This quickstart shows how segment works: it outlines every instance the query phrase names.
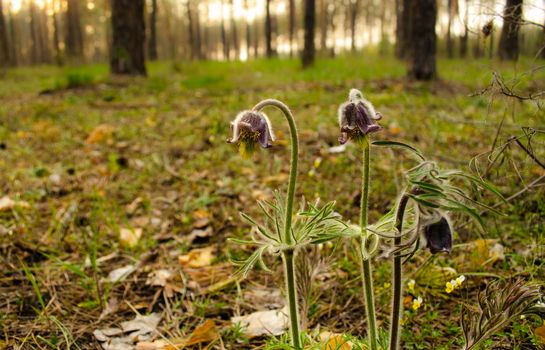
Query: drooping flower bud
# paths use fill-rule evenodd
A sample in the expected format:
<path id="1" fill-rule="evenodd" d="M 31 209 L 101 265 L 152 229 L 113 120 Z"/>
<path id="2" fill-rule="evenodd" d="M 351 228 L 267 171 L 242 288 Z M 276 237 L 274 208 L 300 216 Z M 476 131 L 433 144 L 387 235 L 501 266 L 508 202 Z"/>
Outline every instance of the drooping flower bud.
<path id="1" fill-rule="evenodd" d="M 349 94 L 349 100 L 341 105 L 338 110 L 338 117 L 341 134 L 338 141 L 342 144 L 346 143 L 350 138 L 357 143 L 360 143 L 368 133 L 380 131 L 383 128 L 375 122 L 381 118 L 381 115 L 375 111 L 374 107 L 369 101 L 365 99 L 360 91 L 356 89 L 352 89 Z"/>
<path id="2" fill-rule="evenodd" d="M 231 128 L 234 136 L 226 142 L 238 144 L 240 153 L 244 157 L 249 157 L 255 150 L 257 144 L 264 148 L 269 148 L 275 140 L 275 138 L 270 121 L 264 113 L 253 111 L 244 111 L 239 113 L 231 124 Z"/>
<path id="3" fill-rule="evenodd" d="M 429 247 L 431 253 L 433 254 L 441 252 L 446 252 L 450 253 L 452 249 L 452 243 L 453 239 L 452 234 L 452 230 L 449 222 L 447 218 L 442 215 L 439 220 L 433 223 L 429 224 L 425 226 L 423 231 L 426 241 L 426 245 L 428 249 Z"/>

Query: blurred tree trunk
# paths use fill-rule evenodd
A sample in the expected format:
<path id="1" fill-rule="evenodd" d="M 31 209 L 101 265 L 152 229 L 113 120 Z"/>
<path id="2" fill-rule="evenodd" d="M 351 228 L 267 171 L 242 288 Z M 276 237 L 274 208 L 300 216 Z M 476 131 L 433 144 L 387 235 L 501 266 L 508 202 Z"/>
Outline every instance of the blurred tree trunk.
<path id="1" fill-rule="evenodd" d="M 188 34 L 189 38 L 188 39 L 190 48 L 191 58 L 193 60 L 197 59 L 197 54 L 196 50 L 195 41 L 194 24 L 192 6 L 191 7 L 192 2 L 188 0 L 186 4 L 187 17 L 188 23 Z"/>
<path id="2" fill-rule="evenodd" d="M 157 15 L 158 9 L 157 4 L 157 0 L 151 0 L 151 11 L 149 19 L 150 31 L 150 37 L 148 43 L 148 54 L 150 60 L 157 60 L 158 56 L 157 47 Z"/>
<path id="3" fill-rule="evenodd" d="M 350 27 L 351 47 L 351 51 L 354 52 L 356 51 L 356 26 L 359 9 L 360 5 L 360 1 L 358 0 L 354 0 L 350 2 L 350 9 L 351 7 L 350 14 Z"/>
<path id="4" fill-rule="evenodd" d="M 146 75 L 145 57 L 144 53 L 145 37 L 144 0 L 112 0 L 111 4 L 112 38 L 113 36 L 110 64 L 110 69 L 113 74 L 139 75 Z"/>
<path id="5" fill-rule="evenodd" d="M 506 5 L 505 5 L 503 18 L 504 22 L 500 36 L 498 51 L 499 58 L 502 60 L 517 60 L 519 52 L 519 48 L 518 35 L 520 27 L 520 23 L 522 16 L 522 10 L 523 0 L 506 0 Z"/>
<path id="6" fill-rule="evenodd" d="M 12 11 L 8 11 L 9 15 L 10 37 L 10 54 L 11 64 L 15 66 L 19 63 L 18 29 L 17 31 L 16 26 L 16 25 L 14 17 Z"/>
<path id="7" fill-rule="evenodd" d="M 315 23 L 316 11 L 315 0 L 305 0 L 304 13 L 304 47 L 302 55 L 302 63 L 304 68 L 308 67 L 314 63 L 315 57 L 315 45 L 314 41 L 315 37 Z"/>
<path id="8" fill-rule="evenodd" d="M 38 22 L 36 11 L 36 5 L 32 0 L 29 5 L 30 19 L 29 25 L 30 35 L 31 39 L 30 60 L 32 64 L 38 64 L 41 60 L 38 41 L 39 39 L 38 30 L 37 26 L 38 26 L 37 20 Z"/>
<path id="9" fill-rule="evenodd" d="M 329 3 L 328 8 L 331 8 L 331 11 L 328 10 L 327 15 L 328 25 L 330 33 L 332 33 L 332 45 L 329 49 L 329 56 L 331 57 L 335 57 L 336 51 L 335 52 L 336 46 L 335 34 L 336 32 L 336 14 L 338 10 L 338 6 L 334 3 Z"/>
<path id="10" fill-rule="evenodd" d="M 436 0 L 411 0 L 411 32 L 409 41 L 413 47 L 411 54 L 411 67 L 408 75 L 413 79 L 420 80 L 430 80 L 436 78 L 436 36 L 435 29 L 437 17 L 437 7 Z"/>
<path id="11" fill-rule="evenodd" d="M 411 27 L 412 23 L 411 18 L 411 0 L 396 0 L 396 38 L 395 53 L 397 58 L 402 59 L 407 59 L 410 55 L 411 48 L 411 44 L 409 38 L 411 31 Z"/>
<path id="12" fill-rule="evenodd" d="M 177 45 L 176 36 L 174 35 L 174 31 L 172 27 L 172 23 L 174 20 L 172 14 L 171 16 L 171 11 L 166 10 L 166 11 L 162 12 L 165 14 L 165 20 L 166 34 L 168 41 L 169 50 L 169 54 L 171 59 L 176 59 L 177 57 Z"/>
<path id="13" fill-rule="evenodd" d="M 238 60 L 240 57 L 240 44 L 238 36 L 237 23 L 234 14 L 234 2 L 235 1 L 231 0 L 231 9 L 230 14 L 231 20 L 232 36 L 233 44 L 234 48 L 235 60 Z"/>
<path id="14" fill-rule="evenodd" d="M 47 4 L 44 8 L 40 9 L 38 13 L 38 40 L 40 48 L 41 56 L 41 61 L 45 63 L 51 63 L 51 57 L 49 37 L 49 27 L 47 22 L 48 18 L 46 13 L 47 9 Z"/>
<path id="15" fill-rule="evenodd" d="M 320 15 L 321 13 L 320 20 L 320 50 L 324 53 L 327 49 L 327 30 L 329 21 L 328 18 L 328 7 L 326 1 L 327 0 L 319 0 L 320 2 Z"/>
<path id="16" fill-rule="evenodd" d="M 224 21 L 223 10 L 223 0 L 221 3 L 221 17 L 220 26 L 222 46 L 223 52 L 223 56 L 225 60 L 229 60 L 230 52 L 229 44 L 227 39 L 227 35 Z"/>
<path id="17" fill-rule="evenodd" d="M 289 51 L 290 57 L 293 57 L 294 45 L 294 41 L 296 22 L 296 15 L 295 0 L 289 0 Z"/>
<path id="18" fill-rule="evenodd" d="M 448 12 L 447 35 L 446 41 L 447 53 L 448 58 L 454 58 L 454 44 L 452 36 L 452 23 L 454 19 L 458 14 L 458 0 L 448 0 L 447 7 Z"/>
<path id="19" fill-rule="evenodd" d="M 488 58 L 491 59 L 493 58 L 494 52 L 494 44 L 495 30 L 493 20 L 491 22 L 491 28 L 489 36 L 489 53 Z M 493 0 L 491 2 L 491 8 L 494 9 L 495 7 L 496 2 L 497 1 Z"/>
<path id="20" fill-rule="evenodd" d="M 464 59 L 467 55 L 468 48 L 469 30 L 468 26 L 469 14 L 469 7 L 468 0 L 466 0 L 465 3 L 465 11 L 463 23 L 464 23 L 464 32 L 460 38 L 460 57 Z"/>
<path id="21" fill-rule="evenodd" d="M 251 48 L 251 25 L 250 21 L 246 18 L 246 34 L 245 32 L 246 40 L 246 48 L 247 58 L 251 57 L 250 56 Z M 244 7 L 246 11 L 249 11 L 249 7 L 248 0 L 245 0 L 244 3 Z M 256 34 L 255 32 L 254 35 Z"/>
<path id="22" fill-rule="evenodd" d="M 80 0 L 67 0 L 66 25 L 66 35 L 65 39 L 66 49 L 67 56 L 79 58 L 83 57 L 83 38 L 81 22 L 80 15 Z"/>
<path id="23" fill-rule="evenodd" d="M 374 12 L 375 6 L 373 2 L 373 0 L 367 0 L 366 9 L 366 17 L 365 21 L 366 21 L 367 30 L 366 30 L 368 38 L 367 43 L 368 41 L 368 46 L 371 46 L 373 41 L 374 22 L 375 16 Z"/>
<path id="24" fill-rule="evenodd" d="M 0 0 L 0 66 L 7 66 L 10 60 L 8 40 L 7 29 L 3 9 L 3 2 L 4 1 Z"/>
<path id="25" fill-rule="evenodd" d="M 61 52 L 60 43 L 60 32 L 58 16 L 56 11 L 53 11 L 52 20 L 53 18 L 53 42 L 55 53 L 55 61 L 58 66 L 63 65 L 62 50 Z M 53 7 L 55 7 L 56 3 L 56 1 L 53 2 Z"/>
<path id="26" fill-rule="evenodd" d="M 202 27 L 201 23 L 200 12 L 197 7 L 194 12 L 195 16 L 195 22 L 194 20 L 195 30 L 195 42 L 196 56 L 198 60 L 204 59 L 203 58 L 203 50 L 202 35 L 201 30 L 202 32 Z"/>
<path id="27" fill-rule="evenodd" d="M 272 46 L 272 24 L 270 8 L 270 4 L 271 0 L 266 0 L 266 6 L 265 27 L 266 49 L 266 54 L 267 58 L 271 58 L 274 54 Z"/>
<path id="28" fill-rule="evenodd" d="M 259 41 L 260 35 L 258 22 L 257 18 L 254 18 L 254 31 L 253 42 L 254 58 L 257 58 L 259 55 Z"/>

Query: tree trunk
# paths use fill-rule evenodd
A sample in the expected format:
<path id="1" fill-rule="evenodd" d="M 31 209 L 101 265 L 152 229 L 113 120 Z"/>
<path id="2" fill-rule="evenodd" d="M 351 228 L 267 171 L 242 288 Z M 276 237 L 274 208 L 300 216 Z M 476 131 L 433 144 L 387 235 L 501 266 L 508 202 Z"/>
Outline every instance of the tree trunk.
<path id="1" fill-rule="evenodd" d="M 188 23 L 188 34 L 189 38 L 188 38 L 191 54 L 191 59 L 194 60 L 197 58 L 197 54 L 196 50 L 195 41 L 194 25 L 193 14 L 191 3 L 192 2 L 188 0 L 186 4 L 187 17 Z"/>
<path id="2" fill-rule="evenodd" d="M 0 0 L 0 66 L 7 66 L 10 60 L 8 40 L 6 23 L 5 20 L 3 10 L 3 4 L 2 0 Z"/>
<path id="3" fill-rule="evenodd" d="M 30 55 L 30 60 L 32 64 L 36 64 L 40 63 L 41 59 L 41 53 L 39 50 L 39 42 L 38 44 L 39 37 L 38 32 L 37 13 L 36 6 L 34 2 L 30 2 L 29 6 L 30 18 L 29 26 L 31 41 L 30 46 L 31 44 Z"/>
<path id="4" fill-rule="evenodd" d="M 410 57 L 410 53 L 412 45 L 410 43 L 409 37 L 411 34 L 412 21 L 411 20 L 411 0 L 396 0 L 396 38 L 395 53 L 397 58 L 401 59 L 405 59 Z"/>
<path id="5" fill-rule="evenodd" d="M 223 52 L 223 56 L 225 60 L 229 60 L 230 52 L 229 44 L 227 39 L 227 35 L 225 27 L 224 19 L 223 14 L 223 0 L 221 3 L 221 21 L 220 25 L 221 37 Z"/>
<path id="6" fill-rule="evenodd" d="M 350 22 L 350 27 L 351 47 L 351 51 L 354 52 L 356 51 L 356 27 L 357 19 L 359 8 L 359 0 L 353 0 L 355 1 L 351 1 Z"/>
<path id="7" fill-rule="evenodd" d="M 15 66 L 19 63 L 18 36 L 17 34 L 18 32 L 13 14 L 11 11 L 8 11 L 9 15 L 10 37 L 10 54 L 11 64 Z"/>
<path id="8" fill-rule="evenodd" d="M 53 42 L 55 53 L 55 63 L 60 66 L 63 65 L 62 52 L 60 46 L 60 32 L 58 16 L 56 12 L 54 11 L 52 16 L 53 22 Z M 55 7 L 56 3 L 57 2 L 53 2 L 53 7 Z"/>
<path id="9" fill-rule="evenodd" d="M 249 20 L 247 18 L 246 20 L 246 31 L 245 35 L 246 39 L 245 38 L 246 44 L 246 55 L 248 59 L 250 57 L 251 47 L 251 24 Z M 248 0 L 245 0 L 244 5 L 245 10 L 248 11 L 249 9 Z M 254 35 L 256 34 L 255 32 Z"/>
<path id="10" fill-rule="evenodd" d="M 149 19 L 150 31 L 150 37 L 148 43 L 148 54 L 150 60 L 157 60 L 158 56 L 157 47 L 157 13 L 158 9 L 157 4 L 157 0 L 151 0 L 151 11 Z"/>
<path id="11" fill-rule="evenodd" d="M 294 47 L 294 40 L 296 24 L 296 17 L 295 0 L 289 0 L 289 43 L 290 57 L 293 57 Z"/>
<path id="12" fill-rule="evenodd" d="M 258 21 L 255 17 L 254 19 L 254 29 L 253 44 L 254 58 L 257 58 L 259 55 L 259 39 L 260 37 Z"/>
<path id="13" fill-rule="evenodd" d="M 231 21 L 232 36 L 233 44 L 234 48 L 235 60 L 238 60 L 240 57 L 240 44 L 238 36 L 237 23 L 234 16 L 234 4 L 233 0 L 231 0 L 231 9 L 230 13 Z"/>
<path id="14" fill-rule="evenodd" d="M 313 64 L 315 59 L 315 45 L 314 41 L 315 37 L 315 19 L 316 15 L 315 0 L 305 0 L 304 15 L 304 47 L 302 55 L 302 63 L 305 68 Z"/>
<path id="15" fill-rule="evenodd" d="M 502 60 L 517 60 L 519 52 L 519 48 L 518 35 L 520 27 L 520 23 L 522 16 L 522 10 L 523 0 L 506 0 L 506 3 L 503 16 L 504 22 L 500 36 L 498 51 L 499 58 Z"/>
<path id="16" fill-rule="evenodd" d="M 320 15 L 321 13 L 320 19 L 321 17 L 320 24 L 320 50 L 324 53 L 327 49 L 327 30 L 329 21 L 328 20 L 328 8 L 326 2 L 326 0 L 320 0 Z"/>
<path id="17" fill-rule="evenodd" d="M 460 38 L 460 57 L 464 59 L 467 55 L 468 47 L 469 31 L 468 24 L 469 16 L 469 12 L 468 8 L 469 8 L 468 0 L 466 0 L 465 3 L 464 25 L 464 32 Z"/>
<path id="18" fill-rule="evenodd" d="M 454 54 L 454 44 L 452 36 L 452 30 L 451 32 L 452 23 L 458 13 L 458 4 L 457 0 L 448 0 L 447 8 L 448 12 L 447 35 L 446 42 L 447 54 L 448 58 L 453 58 Z"/>
<path id="19" fill-rule="evenodd" d="M 544 25 L 542 32 L 544 33 L 542 33 L 543 39 L 543 43 L 541 49 L 541 58 L 545 59 L 545 22 Z M 544 2 L 545 4 L 545 1 Z"/>
<path id="20" fill-rule="evenodd" d="M 66 25 L 66 37 L 65 39 L 67 56 L 79 58 L 83 57 L 83 38 L 81 22 L 80 15 L 80 0 L 67 0 Z"/>
<path id="21" fill-rule="evenodd" d="M 266 54 L 267 58 L 271 58 L 274 54 L 272 46 L 272 24 L 270 8 L 270 1 L 272 0 L 266 0 L 266 6 L 265 27 L 266 49 Z"/>
<path id="22" fill-rule="evenodd" d="M 196 55 L 197 59 L 201 60 L 203 57 L 202 34 L 201 36 L 201 24 L 200 13 L 197 6 L 197 8 L 195 11 L 195 22 L 194 20 L 195 28 L 195 39 Z"/>
<path id="23" fill-rule="evenodd" d="M 411 0 L 411 33 L 409 42 L 411 42 L 413 47 L 411 54 L 411 67 L 408 75 L 413 79 L 420 80 L 430 80 L 436 78 L 436 35 L 435 30 L 437 15 L 437 7 L 436 0 Z"/>
<path id="24" fill-rule="evenodd" d="M 110 69 L 113 74 L 139 75 L 146 75 L 145 57 L 144 53 L 145 35 L 144 0 L 112 0 L 111 6 L 112 32 L 113 37 L 110 64 Z"/>

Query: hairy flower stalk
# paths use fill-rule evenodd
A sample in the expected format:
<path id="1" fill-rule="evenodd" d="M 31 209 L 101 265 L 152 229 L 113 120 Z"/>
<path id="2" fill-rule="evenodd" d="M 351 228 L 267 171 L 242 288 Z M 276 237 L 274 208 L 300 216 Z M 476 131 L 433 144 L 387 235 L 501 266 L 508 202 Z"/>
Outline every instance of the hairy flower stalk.
<path id="1" fill-rule="evenodd" d="M 267 99 L 257 104 L 252 111 L 258 113 L 266 106 L 273 106 L 281 110 L 285 117 L 289 125 L 291 142 L 291 160 L 290 171 L 286 201 L 286 207 L 284 225 L 284 235 L 283 240 L 288 249 L 283 250 L 283 257 L 285 276 L 287 288 L 287 297 L 289 309 L 291 339 L 293 347 L 297 350 L 302 349 L 300 334 L 299 318 L 297 300 L 296 278 L 294 266 L 295 249 L 290 247 L 293 245 L 292 232 L 292 217 L 293 205 L 297 175 L 299 148 L 298 133 L 294 118 L 289 109 L 285 104 L 277 100 L 271 99 Z"/>
<path id="2" fill-rule="evenodd" d="M 399 349 L 400 329 L 400 324 L 402 301 L 402 251 L 398 251 L 394 253 L 393 264 L 392 293 L 392 304 L 390 332 L 390 350 L 395 350 Z M 394 249 L 401 245 L 404 215 L 410 197 L 404 191 L 397 205 L 395 217 L 395 221 L 396 235 L 393 241 Z"/>
<path id="3" fill-rule="evenodd" d="M 377 331 L 371 261 L 371 257 L 366 246 L 369 233 L 367 229 L 368 223 L 368 208 L 370 176 L 370 152 L 369 135 L 370 133 L 379 131 L 383 128 L 375 122 L 381 118 L 370 102 L 364 99 L 362 93 L 356 89 L 352 89 L 349 93 L 349 100 L 340 106 L 338 112 L 338 117 L 341 134 L 339 138 L 339 143 L 344 144 L 350 139 L 352 140 L 363 149 L 362 190 L 360 205 L 360 245 L 359 249 L 361 262 L 361 275 L 365 299 L 368 328 L 368 341 L 370 349 L 374 350 L 378 349 L 377 338 Z"/>

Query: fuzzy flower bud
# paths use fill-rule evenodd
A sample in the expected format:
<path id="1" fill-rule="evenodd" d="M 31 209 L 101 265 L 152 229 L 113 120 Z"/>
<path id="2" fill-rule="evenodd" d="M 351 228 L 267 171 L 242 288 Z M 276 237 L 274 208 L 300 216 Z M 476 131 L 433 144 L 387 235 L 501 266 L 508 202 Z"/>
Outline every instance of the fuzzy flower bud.
<path id="1" fill-rule="evenodd" d="M 269 148 L 275 140 L 275 138 L 270 121 L 264 113 L 253 111 L 244 111 L 239 113 L 231 124 L 231 128 L 234 136 L 226 142 L 238 144 L 240 153 L 244 157 L 248 157 L 252 155 L 258 143 L 262 148 Z"/>
<path id="2" fill-rule="evenodd" d="M 449 222 L 446 217 L 442 216 L 439 220 L 424 227 L 424 234 L 427 244 L 427 246 L 432 254 L 440 252 L 446 252 L 450 253 L 452 249 L 452 230 Z"/>
<path id="3" fill-rule="evenodd" d="M 350 138 L 357 143 L 359 143 L 364 139 L 367 134 L 382 130 L 382 127 L 375 122 L 381 118 L 381 115 L 375 111 L 374 107 L 369 101 L 365 99 L 360 91 L 356 89 L 352 89 L 349 94 L 349 100 L 341 105 L 338 110 L 338 117 L 341 134 L 338 141 L 342 144 L 346 143 Z"/>

